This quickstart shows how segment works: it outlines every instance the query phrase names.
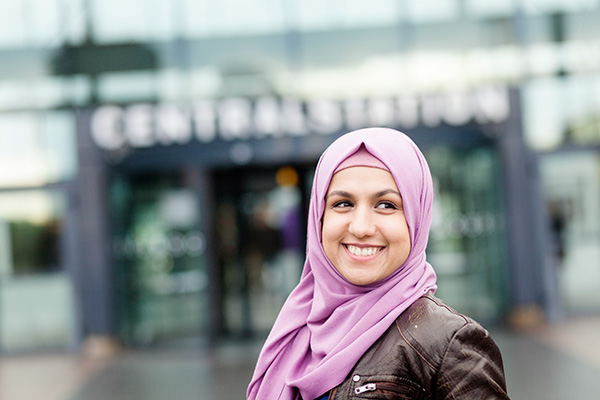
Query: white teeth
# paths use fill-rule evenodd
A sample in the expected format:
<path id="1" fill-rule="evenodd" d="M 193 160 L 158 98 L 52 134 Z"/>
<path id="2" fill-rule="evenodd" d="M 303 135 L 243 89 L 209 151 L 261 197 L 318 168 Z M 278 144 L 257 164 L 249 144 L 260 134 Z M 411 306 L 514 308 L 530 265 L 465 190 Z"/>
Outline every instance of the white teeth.
<path id="1" fill-rule="evenodd" d="M 357 256 L 370 256 L 376 254 L 380 249 L 381 248 L 375 247 L 362 248 L 355 246 L 351 245 L 347 245 L 347 248 L 350 253 Z"/>

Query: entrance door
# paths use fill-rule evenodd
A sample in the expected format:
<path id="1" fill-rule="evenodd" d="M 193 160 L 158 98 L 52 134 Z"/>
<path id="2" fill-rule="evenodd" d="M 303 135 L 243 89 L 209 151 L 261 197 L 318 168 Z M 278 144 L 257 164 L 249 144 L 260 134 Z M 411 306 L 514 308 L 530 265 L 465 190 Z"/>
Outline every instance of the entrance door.
<path id="1" fill-rule="evenodd" d="M 435 188 L 434 215 L 427 256 L 438 276 L 438 295 L 456 309 L 481 321 L 490 321 L 500 319 L 506 306 L 508 261 L 503 222 L 501 182 L 501 169 L 497 154 L 493 147 L 482 146 L 473 148 L 457 149 L 446 147 L 438 147 L 427 149 L 425 153 L 433 175 Z"/>
<path id="2" fill-rule="evenodd" d="M 116 234 L 114 246 L 118 297 L 119 325 L 122 339 L 128 344 L 141 345 L 173 343 L 181 340 L 201 338 L 205 336 L 209 321 L 208 304 L 208 280 L 206 254 L 206 236 L 202 227 L 206 216 L 202 215 L 199 193 L 195 171 L 181 171 L 170 173 L 157 173 L 119 177 L 112 182 L 111 198 Z"/>
<path id="3" fill-rule="evenodd" d="M 299 280 L 304 260 L 306 211 L 306 188 L 310 186 L 305 169 L 297 167 L 228 170 L 216 172 L 214 178 L 216 193 L 216 233 L 218 268 L 223 273 L 221 286 L 223 314 L 223 329 L 226 335 L 235 337 L 267 333 L 272 326 L 286 298 Z"/>

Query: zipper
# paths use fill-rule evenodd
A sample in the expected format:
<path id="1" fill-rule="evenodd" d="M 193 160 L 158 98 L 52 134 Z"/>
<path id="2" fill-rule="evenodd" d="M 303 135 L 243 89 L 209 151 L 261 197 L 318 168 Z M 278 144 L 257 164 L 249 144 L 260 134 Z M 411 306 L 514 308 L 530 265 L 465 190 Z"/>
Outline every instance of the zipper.
<path id="1" fill-rule="evenodd" d="M 376 383 L 369 383 L 354 389 L 355 394 L 359 394 L 376 391 L 376 390 L 392 392 L 398 394 L 407 395 L 411 394 L 415 395 L 419 392 L 418 389 L 411 388 L 393 383 L 389 382 L 378 382 Z"/>
<path id="2" fill-rule="evenodd" d="M 364 393 L 367 392 L 374 391 L 378 388 L 377 387 L 375 383 L 371 383 L 355 388 L 355 393 L 358 394 Z"/>

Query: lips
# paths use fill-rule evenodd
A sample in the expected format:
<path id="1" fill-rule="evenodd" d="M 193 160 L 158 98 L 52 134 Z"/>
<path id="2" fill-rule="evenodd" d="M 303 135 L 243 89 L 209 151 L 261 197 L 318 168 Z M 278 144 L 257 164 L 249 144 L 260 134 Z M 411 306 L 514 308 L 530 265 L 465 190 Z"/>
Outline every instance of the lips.
<path id="1" fill-rule="evenodd" d="M 345 246 L 349 253 L 355 256 L 361 257 L 365 257 L 372 256 L 380 252 L 383 248 L 384 247 L 366 247 L 351 245 L 345 245 Z"/>

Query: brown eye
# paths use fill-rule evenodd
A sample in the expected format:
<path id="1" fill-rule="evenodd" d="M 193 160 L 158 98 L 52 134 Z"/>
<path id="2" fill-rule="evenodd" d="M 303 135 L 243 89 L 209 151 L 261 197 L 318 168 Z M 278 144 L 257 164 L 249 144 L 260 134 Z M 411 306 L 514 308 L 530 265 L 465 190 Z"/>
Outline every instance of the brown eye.
<path id="1" fill-rule="evenodd" d="M 353 206 L 354 205 L 350 202 L 345 200 L 341 201 L 339 201 L 334 203 L 333 206 L 335 208 L 348 208 Z"/>
<path id="2" fill-rule="evenodd" d="M 376 207 L 376 208 L 380 209 L 393 210 L 399 209 L 398 208 L 393 202 L 387 201 L 383 201 L 379 203 L 378 203 Z"/>

